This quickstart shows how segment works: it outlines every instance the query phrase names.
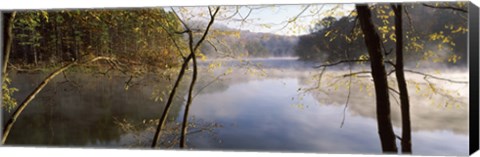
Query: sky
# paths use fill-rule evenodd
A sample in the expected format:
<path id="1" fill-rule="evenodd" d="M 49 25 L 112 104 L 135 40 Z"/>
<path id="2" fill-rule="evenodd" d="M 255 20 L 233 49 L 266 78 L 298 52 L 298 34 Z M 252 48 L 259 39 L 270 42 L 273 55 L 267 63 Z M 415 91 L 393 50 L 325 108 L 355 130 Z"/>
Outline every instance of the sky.
<path id="1" fill-rule="evenodd" d="M 282 35 L 301 35 L 309 33 L 309 28 L 313 26 L 316 22 L 327 16 L 332 16 L 336 17 L 347 16 L 354 8 L 354 6 L 350 4 L 316 4 L 312 5 L 263 5 L 241 6 L 229 6 L 221 9 L 216 18 L 215 23 L 227 26 L 231 28 L 255 32 L 272 33 Z M 209 20 L 208 13 L 208 9 L 205 7 L 187 7 L 185 8 L 174 8 L 184 20 L 202 20 L 206 21 Z"/>

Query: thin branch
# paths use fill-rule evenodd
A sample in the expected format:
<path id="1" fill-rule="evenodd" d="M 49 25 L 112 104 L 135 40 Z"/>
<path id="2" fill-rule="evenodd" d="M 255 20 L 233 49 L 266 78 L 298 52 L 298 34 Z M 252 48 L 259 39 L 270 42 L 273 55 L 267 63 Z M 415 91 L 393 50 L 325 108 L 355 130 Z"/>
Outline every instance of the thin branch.
<path id="1" fill-rule="evenodd" d="M 220 21 L 225 20 L 232 18 L 236 15 L 240 13 L 239 12 L 241 6 L 235 6 L 235 11 L 236 12 L 232 13 L 233 14 L 224 18 L 217 18 L 217 20 L 222 20 Z"/>
<path id="2" fill-rule="evenodd" d="M 214 83 L 214 82 L 218 80 L 223 76 L 225 76 L 225 72 L 224 74 L 216 76 L 216 77 L 204 86 L 200 88 L 197 92 L 193 97 L 193 99 L 201 93 L 201 91 L 202 91 L 207 87 Z"/>
<path id="3" fill-rule="evenodd" d="M 405 69 L 404 71 L 417 74 L 422 75 L 426 77 L 428 77 L 439 80 L 446 81 L 453 83 L 464 84 L 468 84 L 468 81 L 460 81 L 448 79 L 440 77 L 439 77 L 432 75 L 416 71 L 412 70 Z"/>
<path id="4" fill-rule="evenodd" d="M 74 87 L 79 88 L 80 86 L 77 82 L 71 81 L 66 74 L 64 70 L 62 73 L 65 80 L 65 82 L 69 82 L 73 84 Z"/>
<path id="5" fill-rule="evenodd" d="M 438 94 L 442 96 L 447 98 L 450 101 L 452 101 L 456 103 L 465 104 L 465 103 L 456 99 L 452 96 L 443 92 L 440 91 L 442 90 L 437 90 L 434 85 L 430 80 L 429 81 L 426 75 L 424 78 L 424 79 L 427 83 L 427 84 L 431 89 L 434 94 Z"/>
<path id="6" fill-rule="evenodd" d="M 279 31 L 284 29 L 291 23 L 295 21 L 299 18 L 301 17 L 301 15 L 312 5 L 308 5 L 303 9 L 294 17 L 285 22 L 284 26 L 277 30 Z M 323 6 L 322 7 L 323 9 Z"/>
<path id="7" fill-rule="evenodd" d="M 361 71 L 352 73 L 351 72 L 347 74 L 344 74 L 343 77 L 347 77 L 356 76 L 359 74 L 371 74 L 371 71 Z"/>
<path id="8" fill-rule="evenodd" d="M 209 40 L 205 40 L 214 48 L 215 52 L 218 52 L 218 50 L 216 46 Z"/>
<path id="9" fill-rule="evenodd" d="M 186 29 L 186 30 L 190 30 L 187 24 L 182 20 L 181 19 L 178 15 L 173 7 L 171 7 L 171 9 L 174 14 L 177 18 L 182 24 Z"/>
<path id="10" fill-rule="evenodd" d="M 183 54 L 181 49 L 179 45 L 177 43 L 175 39 L 174 39 L 172 34 L 162 25 L 160 25 L 162 29 L 166 32 L 169 37 L 174 44 L 174 45 L 177 49 L 178 50 L 181 57 L 185 60 L 186 58 Z"/>
<path id="11" fill-rule="evenodd" d="M 458 8 L 450 6 L 435 6 L 424 3 L 422 3 L 423 6 L 431 8 L 442 9 L 450 9 L 455 11 L 459 11 L 464 13 L 468 13 L 468 11 L 464 9 L 460 8 Z"/>
<path id="12" fill-rule="evenodd" d="M 346 116 L 346 112 L 350 98 L 351 94 L 351 89 L 352 77 L 349 78 L 348 90 L 347 99 L 344 107 L 343 114 L 343 118 L 341 123 L 340 128 L 342 128 L 344 124 Z M 351 63 L 347 63 L 349 64 L 349 72 L 352 73 L 352 67 Z M 348 54 L 346 50 L 345 53 L 346 59 L 348 59 L 348 57 L 349 59 Z"/>
<path id="13" fill-rule="evenodd" d="M 412 19 L 408 11 L 407 7 L 403 7 L 404 9 L 404 11 L 407 17 L 412 31 L 415 31 L 415 25 L 414 27 Z"/>
<path id="14" fill-rule="evenodd" d="M 305 92 L 308 92 L 315 89 L 319 89 L 322 90 L 320 89 L 321 85 L 321 81 L 324 73 L 326 69 L 326 67 L 322 67 L 322 69 L 319 75 L 316 87 L 312 88 L 305 89 Z"/>
<path id="15" fill-rule="evenodd" d="M 363 62 L 368 61 L 370 60 L 365 60 L 358 59 L 354 60 L 341 60 L 334 63 L 329 64 L 325 64 L 313 67 L 316 68 L 325 67 L 334 66 L 342 63 L 357 62 Z"/>
<path id="16" fill-rule="evenodd" d="M 395 72 L 395 69 L 392 70 L 387 73 L 387 77 L 388 76 Z"/>
<path id="17" fill-rule="evenodd" d="M 207 26 L 207 27 L 201 39 L 198 41 L 193 50 L 193 52 L 197 52 L 196 51 L 200 45 L 206 37 L 210 29 L 213 24 L 215 17 L 218 12 L 220 8 L 221 7 L 217 7 L 215 11 L 211 16 L 211 19 Z"/>
<path id="18" fill-rule="evenodd" d="M 395 101 L 397 105 L 401 106 L 400 105 L 399 100 L 391 93 L 389 93 Z"/>
<path id="19" fill-rule="evenodd" d="M 395 69 L 396 65 L 396 64 L 389 60 L 387 60 L 384 62 L 394 67 Z"/>
<path id="20" fill-rule="evenodd" d="M 190 32 L 192 30 L 185 30 L 180 32 L 178 31 L 177 31 L 173 33 L 180 34 L 184 34 Z"/>
<path id="21" fill-rule="evenodd" d="M 401 141 L 402 141 L 402 138 L 400 136 L 396 135 L 394 136 Z"/>
<path id="22" fill-rule="evenodd" d="M 388 89 L 394 92 L 399 95 L 400 95 L 400 92 L 396 90 L 391 87 L 388 87 Z"/>

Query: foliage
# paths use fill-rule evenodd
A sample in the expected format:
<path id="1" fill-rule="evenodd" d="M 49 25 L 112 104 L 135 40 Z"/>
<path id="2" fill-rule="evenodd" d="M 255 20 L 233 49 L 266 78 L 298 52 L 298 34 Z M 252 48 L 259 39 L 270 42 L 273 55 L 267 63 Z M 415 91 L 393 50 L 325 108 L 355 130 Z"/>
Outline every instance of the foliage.
<path id="1" fill-rule="evenodd" d="M 172 43 L 172 38 L 181 40 L 182 36 L 176 35 L 170 35 L 180 27 L 180 23 L 171 12 L 167 12 L 162 8 L 143 8 L 145 9 L 123 10 L 108 10 L 104 9 L 92 10 L 68 10 L 46 11 L 41 10 L 35 11 L 23 11 L 18 13 L 14 23 L 14 38 L 13 49 L 11 57 L 12 63 L 22 63 L 38 65 L 54 65 L 61 62 L 81 59 L 86 56 L 113 56 L 137 66 L 148 69 L 168 68 L 176 65 L 179 59 L 176 44 Z M 185 48 L 185 44 L 181 42 L 177 44 L 178 48 Z"/>
<path id="2" fill-rule="evenodd" d="M 405 51 L 405 62 L 406 66 L 410 66 L 419 65 L 423 63 L 445 63 L 450 66 L 466 66 L 467 49 L 467 20 L 457 13 L 447 9 L 441 9 L 429 8 L 416 3 L 405 4 L 405 16 L 403 16 Z M 350 16 L 336 17 L 325 17 L 319 21 L 310 29 L 311 33 L 307 35 L 300 36 L 298 44 L 295 49 L 296 53 L 302 60 L 313 61 L 329 62 L 345 59 L 345 50 L 351 58 L 358 58 L 366 52 L 361 31 L 358 31 L 358 23 L 355 19 L 357 14 L 353 11 Z M 382 48 L 388 61 L 395 58 L 395 53 L 390 53 L 393 51 L 396 40 L 395 39 L 394 13 L 388 4 L 377 4 L 371 6 L 372 10 L 373 21 L 382 40 Z M 464 3 L 454 3 L 460 5 Z M 434 5 L 443 5 L 441 4 L 431 4 Z"/>
<path id="3" fill-rule="evenodd" d="M 316 23 L 313 29 L 311 29 L 311 34 L 300 36 L 299 41 L 295 48 L 296 53 L 300 58 L 301 60 L 312 61 L 322 61 L 320 62 L 334 61 L 345 58 L 345 51 L 349 51 L 349 57 L 357 58 L 362 55 L 366 53 L 366 48 L 364 44 L 363 40 L 358 40 L 359 32 L 360 32 L 355 26 L 356 21 L 354 17 L 345 17 L 347 16 L 337 19 L 334 17 L 326 17 Z"/>
<path id="4" fill-rule="evenodd" d="M 9 77 L 4 76 L 3 78 L 2 91 L 2 108 L 7 109 L 5 110 L 9 112 L 17 106 L 17 102 L 12 96 L 14 92 L 18 91 L 18 89 L 13 87 L 10 87 L 11 81 Z"/>

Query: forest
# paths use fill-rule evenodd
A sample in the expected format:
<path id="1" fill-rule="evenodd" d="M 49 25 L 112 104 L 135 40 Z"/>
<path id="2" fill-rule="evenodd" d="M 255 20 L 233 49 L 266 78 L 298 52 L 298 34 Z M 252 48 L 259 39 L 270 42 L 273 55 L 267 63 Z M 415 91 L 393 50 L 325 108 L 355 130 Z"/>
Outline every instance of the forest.
<path id="1" fill-rule="evenodd" d="M 28 10 L 2 11 L 3 38 L 2 69 L 2 144 L 8 145 L 61 146 L 113 148 L 142 148 L 220 150 L 282 151 L 326 153 L 369 153 L 436 155 L 463 155 L 468 154 L 468 40 L 469 2 L 445 2 L 423 3 L 413 3 L 277 5 L 127 8 Z M 452 122 L 445 125 L 442 121 Z"/>

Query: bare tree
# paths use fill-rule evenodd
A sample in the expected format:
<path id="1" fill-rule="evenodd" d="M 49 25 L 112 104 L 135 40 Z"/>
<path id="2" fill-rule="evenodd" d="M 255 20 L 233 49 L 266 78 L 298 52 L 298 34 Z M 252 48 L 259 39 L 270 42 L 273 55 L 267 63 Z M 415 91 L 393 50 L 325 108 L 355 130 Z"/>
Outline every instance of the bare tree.
<path id="1" fill-rule="evenodd" d="M 187 33 L 189 42 L 189 48 L 190 54 L 185 58 L 183 58 L 183 63 L 176 81 L 169 95 L 169 97 L 166 103 L 165 108 L 159 121 L 157 127 L 153 140 L 151 147 L 155 148 L 159 140 L 161 133 L 161 131 L 164 127 L 166 120 L 168 114 L 177 90 L 188 66 L 190 61 L 194 62 L 193 63 L 193 68 L 192 79 L 189 88 L 189 92 L 183 119 L 181 139 L 180 140 L 180 148 L 184 148 L 186 144 L 185 137 L 187 133 L 188 117 L 188 113 L 192 99 L 193 88 L 195 84 L 197 73 L 196 52 L 201 44 L 205 39 L 209 31 L 215 20 L 215 17 L 219 11 L 220 7 L 216 7 L 215 11 L 212 11 L 209 7 L 210 20 L 202 36 L 198 42 L 194 46 L 193 32 L 189 27 L 178 15 L 172 7 L 172 9 L 179 19 L 183 25 L 185 30 L 177 33 L 182 34 Z"/>

